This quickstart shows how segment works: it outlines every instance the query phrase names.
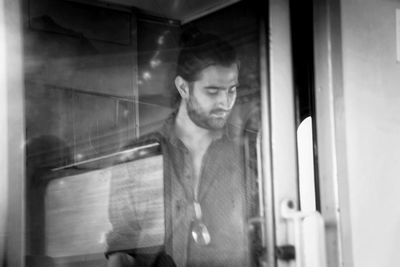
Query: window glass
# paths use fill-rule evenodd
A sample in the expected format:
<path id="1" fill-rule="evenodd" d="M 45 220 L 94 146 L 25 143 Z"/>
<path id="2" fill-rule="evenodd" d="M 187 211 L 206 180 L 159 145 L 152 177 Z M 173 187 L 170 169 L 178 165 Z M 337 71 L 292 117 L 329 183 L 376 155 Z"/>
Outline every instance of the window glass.
<path id="1" fill-rule="evenodd" d="M 178 266 L 260 266 L 264 251 L 264 229 L 260 217 L 263 213 L 259 164 L 260 87 L 260 61 L 267 58 L 260 58 L 259 13 L 253 1 L 235 1 L 228 3 L 205 1 L 203 6 L 173 7 L 137 6 L 133 9 L 111 5 L 88 5 L 86 1 L 27 1 L 24 24 L 26 139 L 27 176 L 26 182 L 26 266 L 105 266 L 114 262 L 126 262 L 130 267 L 135 260 L 138 266 L 169 266 L 172 261 Z"/>

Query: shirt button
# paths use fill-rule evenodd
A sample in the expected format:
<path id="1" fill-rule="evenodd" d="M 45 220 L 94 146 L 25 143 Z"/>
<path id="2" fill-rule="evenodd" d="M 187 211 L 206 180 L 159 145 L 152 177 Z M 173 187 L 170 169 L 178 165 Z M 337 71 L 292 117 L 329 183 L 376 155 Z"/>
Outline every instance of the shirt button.
<path id="1" fill-rule="evenodd" d="M 183 208 L 183 200 L 177 200 L 175 204 L 176 212 L 176 213 L 180 213 L 182 208 Z"/>

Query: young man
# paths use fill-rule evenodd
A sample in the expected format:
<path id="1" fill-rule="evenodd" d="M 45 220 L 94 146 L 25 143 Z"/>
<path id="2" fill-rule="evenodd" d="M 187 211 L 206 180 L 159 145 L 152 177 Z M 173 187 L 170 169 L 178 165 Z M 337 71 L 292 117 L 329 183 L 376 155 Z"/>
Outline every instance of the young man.
<path id="1" fill-rule="evenodd" d="M 178 60 L 177 74 L 175 84 L 181 98 L 178 110 L 168 120 L 158 134 L 164 157 L 164 181 L 168 183 L 169 195 L 165 197 L 166 225 L 164 245 L 161 253 L 157 260 L 160 266 L 248 266 L 248 246 L 247 241 L 244 169 L 243 164 L 242 151 L 238 140 L 227 121 L 236 100 L 238 83 L 239 63 L 234 50 L 229 44 L 212 35 L 201 34 L 195 37 L 182 48 Z M 135 204 L 132 197 L 118 197 L 119 201 L 112 201 L 116 198 L 111 194 L 110 211 L 110 219 L 114 230 L 108 235 L 108 266 L 143 266 L 137 259 L 134 251 L 137 237 L 135 233 L 141 229 L 140 223 L 134 220 L 138 215 L 133 212 Z"/>

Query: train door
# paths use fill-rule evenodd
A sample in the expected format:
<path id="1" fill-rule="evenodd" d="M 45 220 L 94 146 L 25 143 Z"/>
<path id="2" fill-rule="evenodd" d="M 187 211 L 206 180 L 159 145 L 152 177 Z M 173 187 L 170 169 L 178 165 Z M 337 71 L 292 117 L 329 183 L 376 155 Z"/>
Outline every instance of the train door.
<path id="1" fill-rule="evenodd" d="M 241 61 L 237 102 L 230 121 L 243 138 L 246 167 L 246 230 L 248 234 L 248 266 L 282 267 L 287 266 L 324 266 L 325 258 L 322 219 L 316 211 L 302 212 L 300 208 L 297 150 L 296 100 L 294 85 L 289 1 L 206 1 L 198 6 L 176 1 L 164 6 L 157 1 L 140 2 L 114 1 L 93 4 L 88 1 L 38 1 L 26 0 L 11 6 L 2 6 L 2 16 L 7 9 L 20 16 L 20 24 L 13 25 L 12 32 L 17 35 L 16 43 L 23 44 L 12 56 L 25 67 L 15 71 L 18 82 L 4 87 L 9 91 L 1 92 L 17 104 L 7 110 L 7 124 L 9 133 L 5 141 L 23 141 L 24 146 L 16 145 L 11 154 L 3 155 L 8 161 L 9 179 L 4 181 L 8 203 L 7 221 L 1 221 L 4 225 L 4 261 L 10 266 L 105 266 L 106 236 L 111 227 L 107 217 L 109 174 L 110 163 L 102 160 L 115 153 L 128 141 L 154 131 L 174 108 L 174 90 L 172 82 L 180 42 L 188 32 L 210 32 L 228 41 L 235 47 Z M 11 38 L 10 28 L 5 28 L 9 32 L 4 36 Z M 8 123 L 15 120 L 22 123 L 12 125 Z M 4 77 L 11 71 L 2 69 Z M 13 89 L 12 99 L 7 93 Z M 4 51 L 12 50 L 8 45 Z M 11 174 L 15 175 L 11 184 Z"/>

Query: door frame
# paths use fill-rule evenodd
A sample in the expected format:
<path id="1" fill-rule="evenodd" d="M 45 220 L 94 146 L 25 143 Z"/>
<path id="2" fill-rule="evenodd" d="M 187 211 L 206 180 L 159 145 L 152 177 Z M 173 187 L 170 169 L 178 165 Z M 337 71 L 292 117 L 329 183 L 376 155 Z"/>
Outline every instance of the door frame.
<path id="1" fill-rule="evenodd" d="M 281 214 L 281 206 L 284 200 L 291 200 L 295 207 L 299 208 L 297 153 L 297 146 L 295 106 L 293 75 L 289 0 L 269 0 L 265 19 L 266 37 L 261 42 L 261 59 L 266 61 L 267 67 L 261 61 L 261 103 L 262 117 L 261 121 L 262 147 L 261 151 L 262 157 L 262 168 L 264 196 L 266 238 L 267 242 L 266 254 L 267 266 L 277 267 L 293 266 L 294 262 L 277 259 L 276 254 L 276 248 L 282 246 L 295 243 L 293 231 Z M 267 51 L 263 51 L 263 47 L 267 47 Z"/>
<path id="2" fill-rule="evenodd" d="M 329 267 L 343 266 L 348 267 L 353 266 L 349 194 L 348 187 L 348 182 L 346 140 L 346 127 L 344 105 L 343 66 L 342 62 L 343 54 L 342 50 L 341 13 L 340 0 L 313 0 L 314 14 L 314 55 L 315 91 L 314 95 L 315 109 L 315 124 L 317 155 L 319 184 L 321 213 L 325 220 L 327 258 Z"/>

